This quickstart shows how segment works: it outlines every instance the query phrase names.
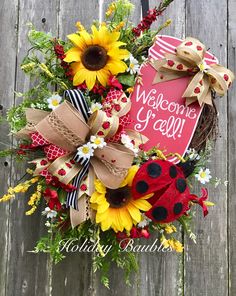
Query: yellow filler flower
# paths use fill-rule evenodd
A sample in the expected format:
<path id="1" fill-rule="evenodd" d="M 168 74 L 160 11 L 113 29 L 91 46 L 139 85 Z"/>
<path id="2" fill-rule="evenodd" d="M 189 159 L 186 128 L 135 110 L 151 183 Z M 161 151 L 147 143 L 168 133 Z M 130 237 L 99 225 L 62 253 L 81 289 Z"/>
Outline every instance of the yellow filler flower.
<path id="1" fill-rule="evenodd" d="M 67 36 L 74 46 L 66 52 L 65 62 L 72 63 L 71 66 L 73 73 L 73 85 L 77 86 L 85 82 L 90 91 L 98 80 L 102 86 L 106 86 L 109 76 L 125 72 L 128 66 L 122 60 L 129 57 L 129 52 L 125 49 L 120 49 L 121 46 L 125 45 L 125 42 L 118 41 L 120 37 L 120 32 L 110 32 L 104 24 L 100 26 L 99 30 L 93 25 L 91 28 L 93 34 L 89 34 L 85 29 L 76 34 L 71 34 Z"/>
<path id="2" fill-rule="evenodd" d="M 131 191 L 131 187 L 133 179 L 138 169 L 138 166 L 132 166 L 129 170 L 128 174 L 118 189 L 111 189 L 107 188 L 103 185 L 101 181 L 97 180 L 95 182 L 95 191 L 92 195 L 90 200 L 91 206 L 96 212 L 96 223 L 101 223 L 101 229 L 105 231 L 111 228 L 116 232 L 125 230 L 130 231 L 133 225 L 135 225 L 141 221 L 142 217 L 140 211 L 148 211 L 152 206 L 146 199 L 150 198 L 153 194 L 147 195 L 137 200 L 132 199 Z"/>

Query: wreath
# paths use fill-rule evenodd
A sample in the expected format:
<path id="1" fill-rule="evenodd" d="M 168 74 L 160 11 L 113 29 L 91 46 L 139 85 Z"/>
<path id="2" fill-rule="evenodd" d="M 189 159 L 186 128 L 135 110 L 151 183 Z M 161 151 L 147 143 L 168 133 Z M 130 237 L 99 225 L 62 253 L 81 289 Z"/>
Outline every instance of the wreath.
<path id="1" fill-rule="evenodd" d="M 193 182 L 197 180 L 204 185 L 210 182 L 219 185 L 220 180 L 212 177 L 207 165 L 216 133 L 217 121 L 217 112 L 214 102 L 216 95 L 224 95 L 235 77 L 231 71 L 215 63 L 209 64 L 204 57 L 206 50 L 204 45 L 198 40 L 190 37 L 180 41 L 172 54 L 165 54 L 163 58 L 153 58 L 150 49 L 160 36 L 160 31 L 172 23 L 169 19 L 156 30 L 150 30 L 151 25 L 173 0 L 162 1 L 158 7 L 148 11 L 141 22 L 135 26 L 128 20 L 134 6 L 127 0 L 118 0 L 110 4 L 106 12 L 106 22 L 100 23 L 95 20 L 88 32 L 80 22 L 76 23 L 77 31 L 67 36 L 66 41 L 38 31 L 32 25 L 27 37 L 32 46 L 21 64 L 21 69 L 36 82 L 26 93 L 15 93 L 23 99 L 21 103 L 8 111 L 7 118 L 11 128 L 11 132 L 18 140 L 17 147 L 0 152 L 1 157 L 10 156 L 29 164 L 24 177 L 15 187 L 9 187 L 8 191 L 0 200 L 2 202 L 15 198 L 16 194 L 34 190 L 28 201 L 29 209 L 25 215 L 32 215 L 36 210 L 40 210 L 45 218 L 47 235 L 40 238 L 34 250 L 35 253 L 42 252 L 50 253 L 55 264 L 65 258 L 68 251 L 84 250 L 93 251 L 93 269 L 102 271 L 101 280 L 105 286 L 109 287 L 108 272 L 112 261 L 125 271 L 127 283 L 130 272 L 138 269 L 135 252 L 142 251 L 142 246 L 138 244 L 139 239 L 147 240 L 157 233 L 159 244 L 156 248 L 168 251 L 182 252 L 184 247 L 176 237 L 182 228 L 192 240 L 196 241 L 196 236 L 191 230 L 191 222 L 198 204 L 202 208 L 204 217 L 208 212 L 207 207 L 214 205 L 208 199 L 208 191 L 204 186 L 199 196 L 191 192 Z M 137 86 L 143 84 L 141 69 L 150 64 L 155 74 L 155 84 L 171 81 L 187 76 L 190 80 L 183 95 L 187 107 L 196 104 L 202 108 L 191 143 L 183 155 L 175 151 L 166 150 L 155 135 L 149 135 L 156 138 L 156 146 L 146 148 L 149 136 L 143 134 L 134 128 L 132 115 L 133 95 Z"/>

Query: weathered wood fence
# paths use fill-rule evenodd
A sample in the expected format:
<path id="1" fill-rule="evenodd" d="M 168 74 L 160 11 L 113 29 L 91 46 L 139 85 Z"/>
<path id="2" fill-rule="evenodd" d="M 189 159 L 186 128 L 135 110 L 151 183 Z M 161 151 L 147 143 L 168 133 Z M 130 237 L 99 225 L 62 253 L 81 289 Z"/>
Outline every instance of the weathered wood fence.
<path id="1" fill-rule="evenodd" d="M 182 255 L 170 254 L 139 254 L 140 272 L 135 276 L 133 287 L 126 287 L 122 280 L 122 275 L 115 269 L 111 271 L 112 278 L 110 291 L 100 285 L 98 276 L 91 272 L 91 259 L 89 254 L 70 254 L 65 261 L 55 266 L 51 264 L 48 255 L 37 255 L 27 252 L 33 249 L 35 243 L 44 231 L 44 225 L 39 213 L 25 218 L 26 200 L 22 197 L 9 204 L 0 204 L 0 296 L 34 295 L 41 296 L 109 295 L 174 296 L 180 295 L 191 296 L 236 296 L 236 168 L 236 101 L 236 89 L 235 84 L 227 96 L 217 101 L 219 113 L 219 137 L 210 167 L 213 173 L 225 180 L 229 180 L 228 187 L 210 188 L 210 198 L 216 205 L 204 222 L 200 214 L 196 216 L 195 232 L 197 236 L 197 245 L 182 235 L 186 250 Z M 87 0 L 0 0 L 0 112 L 5 114 L 7 109 L 17 102 L 14 96 L 14 90 L 23 91 L 28 89 L 30 82 L 20 70 L 19 65 L 29 46 L 26 40 L 27 22 L 31 22 L 39 29 L 52 32 L 56 36 L 64 37 L 73 31 L 75 22 L 79 20 L 88 27 L 94 18 L 101 18 L 109 1 Z M 236 72 L 235 56 L 236 38 L 236 0 L 175 0 L 162 19 L 162 21 L 170 17 L 173 22 L 170 28 L 165 29 L 165 33 L 181 38 L 185 36 L 195 36 L 207 44 L 223 65 L 227 65 Z M 0 194 L 3 194 L 9 184 L 14 183 L 23 173 L 23 168 L 12 163 L 11 159 L 0 159 Z M 7 136 L 8 128 L 4 124 L 0 131 L 0 148 L 5 148 L 4 143 L 10 143 L 12 139 Z M 136 7 L 133 21 L 137 23 L 141 16 L 141 1 L 133 0 Z M 150 0 L 150 7 L 155 6 L 160 1 Z"/>

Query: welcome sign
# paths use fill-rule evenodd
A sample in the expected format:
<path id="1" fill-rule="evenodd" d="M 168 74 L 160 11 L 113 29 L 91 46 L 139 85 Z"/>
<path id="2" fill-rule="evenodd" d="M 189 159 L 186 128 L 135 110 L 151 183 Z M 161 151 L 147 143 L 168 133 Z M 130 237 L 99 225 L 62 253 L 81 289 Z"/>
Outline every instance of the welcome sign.
<path id="1" fill-rule="evenodd" d="M 185 77 L 169 81 L 153 84 L 154 78 L 157 72 L 149 63 L 144 63 L 140 70 L 140 79 L 137 83 L 131 98 L 132 103 L 131 114 L 133 121 L 132 128 L 149 138 L 149 141 L 144 145 L 144 149 L 147 150 L 158 145 L 160 149 L 165 149 L 167 153 L 178 153 L 183 156 L 188 148 L 195 131 L 202 109 L 197 102 L 193 103 L 185 107 L 185 100 L 182 96 L 191 78 Z M 150 48 L 149 57 L 153 59 L 163 59 L 165 53 L 175 53 L 175 48 L 180 44 L 181 40 L 168 36 L 158 36 L 154 45 Z M 216 58 L 207 51 L 205 58 L 206 63 L 211 64 L 217 62 Z"/>

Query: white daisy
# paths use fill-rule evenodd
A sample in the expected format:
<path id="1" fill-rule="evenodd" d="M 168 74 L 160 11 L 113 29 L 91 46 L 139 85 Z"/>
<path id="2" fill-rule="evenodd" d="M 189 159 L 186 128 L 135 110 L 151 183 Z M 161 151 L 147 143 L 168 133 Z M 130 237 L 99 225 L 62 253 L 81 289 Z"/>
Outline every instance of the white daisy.
<path id="1" fill-rule="evenodd" d="M 48 221 L 46 221 L 45 226 L 49 228 L 50 226 L 51 228 L 51 223 Z"/>
<path id="2" fill-rule="evenodd" d="M 61 96 L 57 94 L 53 94 L 50 98 L 47 99 L 48 104 L 48 108 L 52 109 L 53 110 L 54 110 L 59 106 L 61 101 L 62 101 L 62 97 Z"/>
<path id="3" fill-rule="evenodd" d="M 88 143 L 82 146 L 77 149 L 77 155 L 81 157 L 86 159 L 90 159 L 93 155 L 94 153 L 94 149 L 91 143 L 89 141 Z"/>
<path id="4" fill-rule="evenodd" d="M 92 103 L 91 107 L 90 108 L 89 113 L 91 114 L 97 111 L 102 109 L 102 104 L 101 104 L 97 102 L 96 103 Z"/>
<path id="5" fill-rule="evenodd" d="M 135 156 L 137 156 L 139 151 L 140 150 L 136 147 L 135 146 L 133 142 L 130 137 L 126 134 L 122 134 L 121 137 L 121 143 L 127 148 L 134 152 Z"/>
<path id="6" fill-rule="evenodd" d="M 91 144 L 94 149 L 101 148 L 105 147 L 107 144 L 104 139 L 104 138 L 101 137 L 91 136 L 90 139 Z"/>
<path id="7" fill-rule="evenodd" d="M 138 227 L 143 228 L 149 225 L 149 224 L 152 220 L 147 217 L 146 215 L 142 214 L 142 218 L 141 222 L 138 223 Z"/>
<path id="8" fill-rule="evenodd" d="M 129 143 L 131 140 L 129 136 L 127 134 L 123 133 L 121 136 L 121 141 L 124 145 Z"/>
<path id="9" fill-rule="evenodd" d="M 129 69 L 128 67 L 127 72 L 130 72 L 131 76 L 132 75 L 136 74 L 139 70 L 140 67 L 137 59 L 136 59 L 131 55 L 129 59 L 130 60 Z"/>
<path id="10" fill-rule="evenodd" d="M 48 207 L 46 207 L 44 211 L 43 210 L 42 215 L 44 215 L 48 218 L 55 218 L 57 216 L 57 212 L 53 210 L 52 210 Z"/>
<path id="11" fill-rule="evenodd" d="M 203 184 L 208 183 L 212 177 L 209 169 L 208 168 L 204 170 L 202 167 L 199 172 L 195 176 L 199 182 L 200 181 Z"/>
<path id="12" fill-rule="evenodd" d="M 194 148 L 191 148 L 186 151 L 186 152 L 189 158 L 189 160 L 199 160 L 200 158 L 200 156 Z"/>

